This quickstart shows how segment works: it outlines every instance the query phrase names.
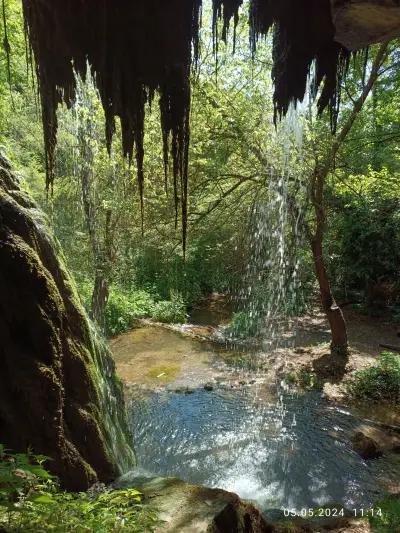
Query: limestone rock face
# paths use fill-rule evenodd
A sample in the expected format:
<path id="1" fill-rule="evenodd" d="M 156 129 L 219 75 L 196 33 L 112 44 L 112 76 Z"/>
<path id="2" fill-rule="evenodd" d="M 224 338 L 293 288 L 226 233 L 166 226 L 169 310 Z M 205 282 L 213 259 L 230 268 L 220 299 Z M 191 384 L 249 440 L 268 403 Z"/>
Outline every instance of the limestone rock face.
<path id="1" fill-rule="evenodd" d="M 335 40 L 350 50 L 356 50 L 367 46 L 371 44 L 400 36 L 400 4 L 398 0 L 331 0 L 333 21 L 336 31 L 335 36 Z"/>
<path id="2" fill-rule="evenodd" d="M 13 451 L 25 452 L 29 446 L 34 452 L 47 455 L 53 459 L 47 466 L 59 476 L 64 487 L 74 490 L 85 489 L 97 480 L 109 481 L 119 473 L 117 456 L 124 457 L 129 465 L 133 462 L 133 453 L 128 444 L 121 386 L 115 377 L 113 362 L 107 350 L 96 337 L 81 306 L 74 284 L 63 263 L 61 253 L 47 226 L 45 217 L 21 187 L 7 160 L 0 154 L 0 442 Z"/>
<path id="3" fill-rule="evenodd" d="M 276 529 L 265 521 L 260 512 L 252 505 L 241 500 L 236 494 L 219 489 L 212 489 L 187 483 L 175 478 L 149 478 L 129 475 L 118 481 L 118 487 L 135 487 L 142 491 L 147 502 L 159 511 L 159 517 L 163 522 L 156 531 L 164 533 L 272 533 Z"/>

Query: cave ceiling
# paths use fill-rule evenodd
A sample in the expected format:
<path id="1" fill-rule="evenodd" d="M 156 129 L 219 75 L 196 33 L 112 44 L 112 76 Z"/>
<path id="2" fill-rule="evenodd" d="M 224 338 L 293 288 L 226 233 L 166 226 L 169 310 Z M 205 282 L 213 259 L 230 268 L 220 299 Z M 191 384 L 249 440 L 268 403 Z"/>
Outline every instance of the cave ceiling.
<path id="1" fill-rule="evenodd" d="M 69 105 L 73 104 L 75 89 L 74 68 L 83 78 L 89 62 L 101 98 L 105 114 L 107 144 L 111 144 L 116 118 L 120 119 L 124 154 L 129 158 L 135 158 L 140 192 L 143 198 L 143 172 L 145 107 L 159 93 L 165 170 L 171 162 L 176 204 L 180 204 L 184 245 L 186 236 L 190 92 L 190 74 L 192 62 L 197 56 L 202 0 L 22 0 L 27 32 L 37 68 L 42 107 L 48 183 L 53 179 L 54 153 L 57 135 L 57 107 L 63 100 Z M 400 33 L 400 9 L 398 0 L 251 0 L 245 3 L 241 0 L 213 0 L 213 22 L 216 39 L 225 39 L 228 29 L 237 23 L 239 8 L 248 9 L 251 47 L 255 50 L 258 39 L 270 32 L 273 36 L 273 59 L 274 103 L 276 118 L 286 113 L 290 104 L 303 100 L 311 66 L 315 64 L 315 95 L 319 91 L 319 111 L 329 107 L 334 118 L 337 113 L 339 104 L 340 83 L 346 69 L 351 51 Z"/>

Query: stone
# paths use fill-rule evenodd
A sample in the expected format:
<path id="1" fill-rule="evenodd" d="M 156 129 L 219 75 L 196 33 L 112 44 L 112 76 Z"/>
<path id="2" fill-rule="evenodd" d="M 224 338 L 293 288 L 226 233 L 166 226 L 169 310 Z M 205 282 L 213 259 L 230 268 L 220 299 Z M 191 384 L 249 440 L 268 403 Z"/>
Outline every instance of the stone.
<path id="1" fill-rule="evenodd" d="M 64 488 L 76 491 L 85 490 L 98 481 L 109 482 L 122 471 L 132 468 L 134 458 L 125 413 L 122 385 L 116 377 L 112 358 L 104 342 L 97 336 L 82 307 L 74 282 L 64 264 L 61 250 L 49 229 L 45 215 L 22 188 L 19 177 L 14 174 L 8 161 L 0 154 L 0 386 L 0 433 L 2 445 L 13 451 L 25 453 L 30 446 L 34 453 L 48 456 L 52 459 L 47 466 L 51 472 L 59 477 Z M 120 468 L 123 460 L 126 468 Z"/>
<path id="2" fill-rule="evenodd" d="M 332 10 L 332 17 L 335 28 L 335 40 L 350 50 L 356 50 L 381 41 L 397 37 L 400 35 L 400 3 L 396 0 L 331 0 Z"/>
<path id="3" fill-rule="evenodd" d="M 379 457 L 388 452 L 400 452 L 400 436 L 390 431 L 385 431 L 382 429 L 366 425 L 362 425 L 357 428 L 352 437 L 353 448 L 363 459 L 371 459 Z"/>
<path id="4" fill-rule="evenodd" d="M 164 522 L 156 529 L 156 533 L 270 533 L 274 532 L 274 527 L 266 522 L 259 510 L 249 503 L 242 501 L 236 494 L 219 489 L 214 489 L 190 484 L 175 478 L 145 477 L 136 477 L 134 473 L 122 477 L 115 485 L 119 488 L 134 487 L 142 492 L 144 496 L 144 502 L 159 510 L 159 518 Z"/>

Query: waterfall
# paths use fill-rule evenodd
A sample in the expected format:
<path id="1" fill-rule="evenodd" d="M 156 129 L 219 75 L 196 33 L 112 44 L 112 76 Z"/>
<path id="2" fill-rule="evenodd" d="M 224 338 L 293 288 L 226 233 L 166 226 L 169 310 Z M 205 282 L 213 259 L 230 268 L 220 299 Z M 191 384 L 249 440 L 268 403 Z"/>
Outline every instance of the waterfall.
<path id="1" fill-rule="evenodd" d="M 270 352 L 282 345 L 286 345 L 293 340 L 293 329 L 299 304 L 300 294 L 299 258 L 297 252 L 302 238 L 301 225 L 302 212 L 301 199 L 304 195 L 303 164 L 302 158 L 303 120 L 293 108 L 278 127 L 269 152 L 275 160 L 269 162 L 263 189 L 249 212 L 247 247 L 248 259 L 241 286 L 236 299 L 239 310 L 230 329 L 230 338 L 235 342 L 238 336 L 255 339 L 258 347 L 264 352 Z"/>

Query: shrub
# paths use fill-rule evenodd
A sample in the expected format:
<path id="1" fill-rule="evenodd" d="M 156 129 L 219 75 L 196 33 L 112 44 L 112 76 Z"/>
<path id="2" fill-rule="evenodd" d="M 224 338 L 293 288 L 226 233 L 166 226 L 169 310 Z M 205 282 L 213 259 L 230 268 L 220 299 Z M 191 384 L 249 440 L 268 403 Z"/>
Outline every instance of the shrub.
<path id="1" fill-rule="evenodd" d="M 60 491 L 56 478 L 50 475 L 43 465 L 48 458 L 28 452 L 27 454 L 10 454 L 0 444 L 0 530 L 9 533 L 25 532 L 40 533 L 50 531 L 98 533 L 119 532 L 127 531 L 134 533 L 151 532 L 159 522 L 154 511 L 142 504 L 142 494 L 134 489 L 108 491 L 104 488 L 86 493 L 69 493 Z"/>
<path id="2" fill-rule="evenodd" d="M 307 370 L 305 367 L 297 371 L 290 372 L 283 377 L 286 383 L 290 385 L 294 385 L 304 390 L 310 390 L 314 389 L 318 390 L 321 389 L 321 384 L 318 379 L 315 373 L 311 370 Z"/>
<path id="3" fill-rule="evenodd" d="M 383 352 L 380 356 L 377 365 L 357 372 L 348 387 L 350 393 L 355 399 L 373 401 L 383 401 L 391 403 L 397 403 L 400 399 L 400 356 L 390 352 Z"/>
<path id="4" fill-rule="evenodd" d="M 111 287 L 110 296 L 105 310 L 106 324 L 106 334 L 110 336 L 126 331 L 131 328 L 135 318 L 144 318 L 152 315 L 154 308 L 154 299 L 148 292 L 141 290 L 127 292 L 123 291 L 116 287 Z"/>
<path id="5" fill-rule="evenodd" d="M 238 312 L 234 313 L 231 321 L 227 329 L 227 334 L 229 338 L 233 339 L 244 339 L 255 336 L 260 332 L 262 324 L 262 318 L 258 316 L 254 317 L 251 316 L 250 313 L 243 311 Z"/>
<path id="6" fill-rule="evenodd" d="M 371 531 L 375 533 L 393 533 L 400 530 L 399 526 L 400 522 L 400 501 L 395 497 L 389 497 L 373 506 L 375 510 L 380 509 L 379 513 L 375 512 L 373 517 L 370 517 Z"/>
<path id="7" fill-rule="evenodd" d="M 166 300 L 156 301 L 158 297 L 152 295 L 149 291 L 137 289 L 133 290 L 122 289 L 116 285 L 112 285 L 110 289 L 110 296 L 105 311 L 106 336 L 112 336 L 117 335 L 131 328 L 135 319 L 150 317 L 158 322 L 169 323 L 184 323 L 187 317 L 186 312 L 186 305 L 180 293 L 171 291 L 171 300 Z M 78 284 L 80 297 L 88 313 L 90 313 L 92 290 L 92 284 L 86 281 L 80 281 Z"/>
<path id="8" fill-rule="evenodd" d="M 171 301 L 160 301 L 155 304 L 153 308 L 152 314 L 152 318 L 156 321 L 166 323 L 184 323 L 187 317 L 186 310 L 186 306 L 180 294 L 176 293 L 171 293 Z"/>
<path id="9" fill-rule="evenodd" d="M 152 315 L 154 304 L 154 298 L 150 293 L 144 290 L 127 290 L 122 289 L 116 285 L 111 285 L 109 299 L 105 311 L 105 331 L 107 336 L 113 336 L 128 330 L 132 327 L 135 318 L 146 318 Z M 86 280 L 78 280 L 77 282 L 79 295 L 84 306 L 90 316 L 93 285 L 92 283 Z"/>

